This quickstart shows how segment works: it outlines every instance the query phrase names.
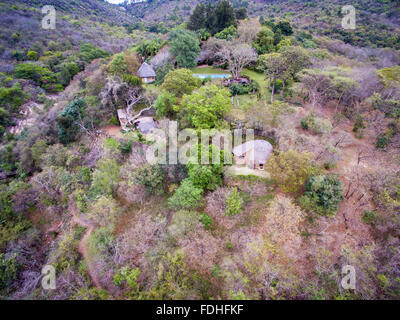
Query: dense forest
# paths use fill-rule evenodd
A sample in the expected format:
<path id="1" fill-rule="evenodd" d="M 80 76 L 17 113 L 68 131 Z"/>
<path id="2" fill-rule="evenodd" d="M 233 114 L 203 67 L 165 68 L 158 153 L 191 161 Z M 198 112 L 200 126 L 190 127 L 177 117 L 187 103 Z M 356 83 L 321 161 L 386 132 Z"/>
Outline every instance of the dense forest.
<path id="1" fill-rule="evenodd" d="M 346 1 L 254 0 L 168 0 L 126 1 L 117 5 L 101 0 L 0 0 L 0 299 L 69 300 L 200 300 L 374 300 L 398 300 L 400 293 L 400 6 L 396 0 L 353 0 L 355 29 L 343 28 Z M 210 135 L 186 149 L 192 156 L 186 161 L 172 162 L 174 144 L 168 139 L 166 161 L 149 161 L 148 155 L 172 129 L 196 138 L 206 130 Z M 228 133 L 224 142 L 238 130 L 253 132 L 252 149 L 244 149 L 239 142 L 229 153 L 215 142 L 220 132 Z M 43 29 L 44 5 L 53 5 L 56 11 L 56 29 Z M 350 289 L 342 285 L 343 265 L 354 268 L 356 285 Z M 43 267 L 54 269 L 54 288 L 43 286 Z M 178 149 L 186 146 L 186 136 L 176 142 Z M 255 165 L 254 153 L 266 158 Z M 253 155 L 251 166 L 248 162 L 247 151 Z"/>

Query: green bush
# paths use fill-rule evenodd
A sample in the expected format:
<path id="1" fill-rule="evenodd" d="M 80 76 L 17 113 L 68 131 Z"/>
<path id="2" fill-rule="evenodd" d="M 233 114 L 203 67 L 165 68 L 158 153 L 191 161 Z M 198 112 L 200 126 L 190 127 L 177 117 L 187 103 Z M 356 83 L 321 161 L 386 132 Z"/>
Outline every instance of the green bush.
<path id="1" fill-rule="evenodd" d="M 164 190 L 164 175 L 162 170 L 159 165 L 146 165 L 137 169 L 137 170 L 133 175 L 133 179 L 136 184 L 142 185 L 145 187 L 148 194 L 162 194 Z"/>
<path id="2" fill-rule="evenodd" d="M 225 206 L 226 204 L 226 212 L 225 210 L 226 215 L 233 216 L 240 213 L 242 211 L 243 207 L 243 201 L 236 187 L 234 187 L 229 195 L 227 196 Z"/>
<path id="3" fill-rule="evenodd" d="M 336 175 L 315 175 L 310 177 L 305 186 L 305 194 L 299 198 L 299 202 L 302 207 L 308 211 L 314 212 L 325 215 L 332 215 L 337 212 L 339 203 L 343 200 L 343 188 L 341 182 Z"/>
<path id="4" fill-rule="evenodd" d="M 83 112 L 86 107 L 86 102 L 82 99 L 77 99 L 73 101 L 57 116 L 56 121 L 58 132 L 59 139 L 61 143 L 66 144 L 75 141 L 76 138 L 80 129 L 76 123 L 76 122 Z"/>
<path id="5" fill-rule="evenodd" d="M 223 166 L 216 164 L 211 165 L 191 164 L 189 163 L 187 166 L 189 178 L 193 183 L 194 185 L 203 189 L 211 190 L 215 190 L 217 186 L 221 185 L 222 181 L 222 174 Z"/>
<path id="6" fill-rule="evenodd" d="M 308 130 L 309 130 L 314 133 L 320 134 L 329 133 L 332 129 L 332 125 L 328 119 L 324 119 L 316 117 L 315 116 L 313 112 L 310 112 L 306 117 L 301 119 L 301 125 L 303 129 Z"/>
<path id="7" fill-rule="evenodd" d="M 376 147 L 380 149 L 385 149 L 389 144 L 390 140 L 387 134 L 382 134 L 378 136 L 376 144 Z"/>
<path id="8" fill-rule="evenodd" d="M 33 51 L 29 51 L 27 54 L 27 59 L 33 61 L 37 61 L 39 58 L 39 56 L 37 52 Z"/>
<path id="9" fill-rule="evenodd" d="M 182 181 L 182 182 L 179 188 L 175 192 L 173 196 L 169 198 L 168 202 L 171 207 L 175 209 L 195 209 L 199 204 L 203 194 L 203 190 L 200 188 L 195 186 L 190 179 L 186 179 Z"/>
<path id="10" fill-rule="evenodd" d="M 370 225 L 374 225 L 376 222 L 378 217 L 378 213 L 375 211 L 371 211 L 367 210 L 365 211 L 364 211 L 361 218 L 363 222 Z"/>
<path id="11" fill-rule="evenodd" d="M 229 88 L 230 91 L 232 95 L 241 95 L 245 94 L 254 93 L 258 91 L 259 89 L 259 87 L 257 83 L 255 82 L 253 82 L 249 84 L 243 84 L 233 83 Z"/>
<path id="12" fill-rule="evenodd" d="M 224 29 L 218 33 L 215 34 L 215 38 L 220 39 L 225 39 L 229 41 L 235 38 L 237 33 L 236 30 L 235 26 L 232 25 Z"/>
<path id="13" fill-rule="evenodd" d="M 155 103 L 156 114 L 160 117 L 171 116 L 175 113 L 173 109 L 173 106 L 178 102 L 178 98 L 171 93 L 166 90 L 162 90 L 157 99 Z"/>
<path id="14" fill-rule="evenodd" d="M 142 82 L 141 78 L 135 76 L 130 74 L 124 74 L 123 77 L 123 81 L 127 83 L 128 85 L 133 86 L 139 86 L 143 83 Z"/>
<path id="15" fill-rule="evenodd" d="M 210 229 L 212 227 L 213 221 L 212 217 L 211 217 L 205 213 L 204 213 L 199 216 L 199 220 L 203 225 L 205 229 Z"/>
<path id="16" fill-rule="evenodd" d="M 185 94 L 190 94 L 194 90 L 201 86 L 201 80 L 193 76 L 191 71 L 187 69 L 178 69 L 169 71 L 165 78 L 163 83 L 162 88 L 177 97 L 181 97 Z"/>
<path id="17" fill-rule="evenodd" d="M 15 113 L 19 111 L 19 108 L 25 99 L 29 96 L 23 92 L 21 85 L 17 82 L 10 88 L 6 88 L 2 87 L 0 89 L 0 104 L 1 106 L 6 108 L 6 110 Z"/>
<path id="18" fill-rule="evenodd" d="M 170 71 L 174 69 L 174 68 L 173 64 L 169 62 L 162 66 L 157 69 L 156 74 L 155 82 L 153 82 L 157 85 L 162 85 L 162 84 L 164 81 L 165 77 L 168 73 Z"/>
<path id="19" fill-rule="evenodd" d="M 14 69 L 15 77 L 23 79 L 29 79 L 34 81 L 45 89 L 52 89 L 52 85 L 56 83 L 56 76 L 51 70 L 46 67 L 38 65 L 34 63 L 27 63 L 23 64 L 17 64 Z"/>
<path id="20" fill-rule="evenodd" d="M 96 47 L 92 44 L 90 43 L 86 43 L 88 44 L 82 44 L 80 47 L 80 51 L 79 58 L 88 63 L 92 62 L 94 59 L 101 58 L 105 58 L 109 56 L 109 52 L 106 51 Z"/>
<path id="21" fill-rule="evenodd" d="M 122 154 L 130 154 L 132 151 L 132 141 L 124 141 L 120 144 L 119 148 Z"/>

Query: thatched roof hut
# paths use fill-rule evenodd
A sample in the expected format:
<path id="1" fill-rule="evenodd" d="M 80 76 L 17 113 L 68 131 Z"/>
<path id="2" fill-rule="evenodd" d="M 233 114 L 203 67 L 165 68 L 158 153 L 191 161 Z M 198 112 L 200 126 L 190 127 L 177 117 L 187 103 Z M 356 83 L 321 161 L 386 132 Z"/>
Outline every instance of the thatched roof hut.
<path id="1" fill-rule="evenodd" d="M 149 83 L 154 82 L 156 75 L 155 71 L 154 70 L 150 65 L 145 62 L 144 62 L 139 69 L 137 73 L 137 75 L 144 81 L 142 82 Z"/>
<path id="2" fill-rule="evenodd" d="M 262 170 L 264 169 L 264 166 L 268 159 L 271 155 L 273 151 L 273 147 L 268 141 L 264 140 L 252 140 L 233 148 L 232 152 L 235 157 L 235 162 L 238 164 L 246 164 L 253 169 L 258 168 Z"/>

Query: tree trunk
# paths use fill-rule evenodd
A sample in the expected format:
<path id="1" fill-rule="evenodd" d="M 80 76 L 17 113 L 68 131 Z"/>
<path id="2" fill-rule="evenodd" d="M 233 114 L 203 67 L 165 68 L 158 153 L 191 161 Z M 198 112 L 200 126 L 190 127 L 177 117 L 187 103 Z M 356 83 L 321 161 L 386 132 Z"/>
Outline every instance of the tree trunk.
<path id="1" fill-rule="evenodd" d="M 271 104 L 272 104 L 274 100 L 274 96 L 276 81 L 276 77 L 274 77 L 273 82 L 273 84 L 271 92 Z"/>

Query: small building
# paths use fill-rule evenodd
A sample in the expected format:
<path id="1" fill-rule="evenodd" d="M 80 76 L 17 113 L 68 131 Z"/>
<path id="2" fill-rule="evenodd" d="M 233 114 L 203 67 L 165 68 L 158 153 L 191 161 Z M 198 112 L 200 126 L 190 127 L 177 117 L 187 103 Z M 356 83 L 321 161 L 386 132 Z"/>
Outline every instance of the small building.
<path id="1" fill-rule="evenodd" d="M 155 81 L 156 74 L 154 70 L 150 65 L 145 62 L 144 62 L 139 69 L 137 73 L 138 77 L 140 77 L 144 83 L 151 83 Z"/>
<path id="2" fill-rule="evenodd" d="M 240 165 L 247 165 L 249 168 L 254 169 L 264 170 L 265 164 L 273 152 L 273 147 L 268 141 L 262 140 L 252 140 L 245 143 L 235 147 L 232 151 L 234 155 L 235 164 Z"/>

